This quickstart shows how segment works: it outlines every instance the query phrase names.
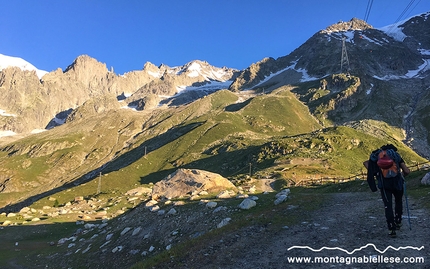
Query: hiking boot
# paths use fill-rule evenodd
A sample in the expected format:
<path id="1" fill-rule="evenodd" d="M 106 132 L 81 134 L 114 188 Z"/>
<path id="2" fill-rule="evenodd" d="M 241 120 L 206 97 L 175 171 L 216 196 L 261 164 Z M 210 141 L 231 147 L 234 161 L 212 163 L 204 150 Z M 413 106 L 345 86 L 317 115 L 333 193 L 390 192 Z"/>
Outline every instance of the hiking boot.
<path id="1" fill-rule="evenodd" d="M 395 236 L 396 238 L 396 230 L 389 230 L 389 236 L 394 238 Z"/>
<path id="2" fill-rule="evenodd" d="M 401 226 L 402 228 L 402 223 L 400 222 L 398 223 L 396 223 L 396 230 L 400 230 Z"/>

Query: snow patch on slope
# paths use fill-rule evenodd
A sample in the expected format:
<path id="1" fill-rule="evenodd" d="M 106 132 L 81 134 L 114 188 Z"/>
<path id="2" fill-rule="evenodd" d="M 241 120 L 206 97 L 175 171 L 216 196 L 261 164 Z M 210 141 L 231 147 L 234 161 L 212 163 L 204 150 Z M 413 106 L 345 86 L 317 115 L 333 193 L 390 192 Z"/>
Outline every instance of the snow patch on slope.
<path id="1" fill-rule="evenodd" d="M 0 109 L 0 116 L 11 117 L 17 117 L 15 116 L 17 115 L 8 113 L 4 110 Z"/>
<path id="2" fill-rule="evenodd" d="M 397 41 L 402 42 L 403 42 L 406 37 L 408 37 L 402 32 L 403 28 L 398 26 L 402 24 L 406 21 L 403 21 L 401 22 L 383 27 L 378 29 L 379 30 L 383 32 L 387 35 L 391 37 Z"/>
<path id="3" fill-rule="evenodd" d="M 37 69 L 36 67 L 23 59 L 18 57 L 7 56 L 2 54 L 0 54 L 0 71 L 8 67 L 17 67 L 24 71 L 35 71 L 40 80 L 46 73 L 49 73 L 46 71 Z"/>
<path id="4" fill-rule="evenodd" d="M 229 81 L 219 82 L 215 82 L 213 81 L 209 83 L 202 86 L 197 87 L 191 86 L 180 86 L 176 87 L 177 93 L 176 95 L 178 95 L 183 92 L 185 91 L 198 90 L 205 91 L 209 92 L 221 89 L 228 89 L 229 85 L 230 86 L 232 82 L 231 80 Z"/>
<path id="5" fill-rule="evenodd" d="M 161 71 L 157 72 L 147 71 L 149 75 L 150 75 L 156 78 L 160 78 L 162 76 L 162 72 Z"/>
<path id="6" fill-rule="evenodd" d="M 373 76 L 373 77 L 378 79 L 387 81 L 390 80 L 402 79 L 417 78 L 423 78 L 420 74 L 428 70 L 430 70 L 430 59 L 423 59 L 424 63 L 420 65 L 417 69 L 413 70 L 409 70 L 406 74 L 401 76 L 389 75 L 381 77 L 377 76 Z"/>
<path id="7" fill-rule="evenodd" d="M 406 19 L 390 25 L 384 27 L 378 28 L 377 29 L 392 37 L 396 40 L 400 42 L 404 42 L 402 41 L 408 36 L 403 33 L 403 27 L 399 26 L 409 21 L 415 17 L 417 17 L 416 15 Z M 427 12 L 417 16 L 424 16 L 424 19 L 426 20 L 430 17 L 430 12 Z M 413 20 L 412 23 L 414 23 Z"/>
<path id="8" fill-rule="evenodd" d="M 228 73 L 225 69 L 221 68 L 214 67 L 210 65 L 206 62 L 202 62 L 197 60 L 191 62 L 184 66 L 180 67 L 176 67 L 171 70 L 176 70 L 175 75 L 180 75 L 185 72 L 187 76 L 192 78 L 202 76 L 205 80 L 210 81 L 214 80 L 223 82 L 226 81 L 225 77 L 229 77 Z"/>
<path id="9" fill-rule="evenodd" d="M 16 135 L 16 133 L 12 131 L 8 130 L 6 131 L 0 131 L 0 138 L 3 137 L 12 136 Z"/>
<path id="10" fill-rule="evenodd" d="M 187 71 L 191 71 L 188 74 L 189 77 L 197 77 L 199 76 L 201 72 L 201 68 L 200 64 L 196 63 L 198 62 L 193 62 L 187 69 L 189 70 Z"/>
<path id="11" fill-rule="evenodd" d="M 249 90 L 253 88 L 257 87 L 268 81 L 272 78 L 288 70 L 292 70 L 302 74 L 302 79 L 301 77 L 300 82 L 305 82 L 319 79 L 320 78 L 312 77 L 308 74 L 306 69 L 300 68 L 296 68 L 296 67 L 298 60 L 297 60 L 294 62 L 289 66 L 283 69 L 271 74 L 267 76 L 256 85 L 252 86 Z"/>

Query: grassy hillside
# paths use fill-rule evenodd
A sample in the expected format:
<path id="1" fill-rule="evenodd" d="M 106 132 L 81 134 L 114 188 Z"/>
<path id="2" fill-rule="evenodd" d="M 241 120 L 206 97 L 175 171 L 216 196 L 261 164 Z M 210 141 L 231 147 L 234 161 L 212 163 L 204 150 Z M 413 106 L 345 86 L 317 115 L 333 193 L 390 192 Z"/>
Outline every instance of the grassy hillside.
<path id="1" fill-rule="evenodd" d="M 11 179 L 0 196 L 1 206 L 22 201 L 21 207 L 32 203 L 42 198 L 69 191 L 63 195 L 64 202 L 78 195 L 92 195 L 97 191 L 98 180 L 102 179 L 104 193 L 123 193 L 135 186 L 157 182 L 180 167 L 201 169 L 219 173 L 232 179 L 240 178 L 250 173 L 258 177 L 277 177 L 283 183 L 296 182 L 317 177 L 347 177 L 363 171 L 362 163 L 373 149 L 388 142 L 395 143 L 408 162 L 423 160 L 399 143 L 395 135 L 375 136 L 375 131 L 370 134 L 347 127 L 335 127 L 323 129 L 304 104 L 286 87 L 282 87 L 269 94 L 255 96 L 240 102 L 238 95 L 228 91 L 220 91 L 184 106 L 139 112 L 125 109 L 108 111 L 70 122 L 57 128 L 16 141 L 3 147 L 0 152 L 3 176 Z M 376 126 L 385 134 L 396 134 L 395 129 L 389 126 Z"/>
<path id="2" fill-rule="evenodd" d="M 352 122 L 345 126 L 322 127 L 309 111 L 286 86 L 265 95 L 257 95 L 247 99 L 228 91 L 220 91 L 185 106 L 138 112 L 126 109 L 112 110 L 75 120 L 46 132 L 33 135 L 3 146 L 0 151 L 1 176 L 9 179 L 0 197 L 2 211 L 16 211 L 29 204 L 33 212 L 27 216 L 20 214 L 15 217 L 0 216 L 0 222 L 9 221 L 13 223 L 7 233 L 0 234 L 0 239 L 5 242 L 0 250 L 0 267 L 7 267 L 24 253 L 27 258 L 20 260 L 20 264 L 29 265 L 35 263 L 39 265 L 46 261 L 39 257 L 51 257 L 68 253 L 67 245 L 52 247 L 61 238 L 68 238 L 79 228 L 75 220 L 84 220 L 86 210 L 110 215 L 109 227 L 119 234 L 129 219 L 147 224 L 146 219 L 138 214 L 145 207 L 138 207 L 140 200 L 129 200 L 125 193 L 129 190 L 139 186 L 147 186 L 162 179 L 179 168 L 191 168 L 207 170 L 221 174 L 238 184 L 253 184 L 263 178 L 271 178 L 275 180 L 277 191 L 283 187 L 325 177 L 345 178 L 364 172 L 363 161 L 367 159 L 371 151 L 384 144 L 395 143 L 408 165 L 425 160 L 401 143 L 402 132 L 397 128 L 376 120 Z M 301 220 L 302 215 L 310 214 L 323 203 L 322 194 L 340 191 L 368 191 L 366 184 L 355 181 L 312 188 L 292 187 L 295 202 L 301 210 L 291 214 L 287 204 L 280 205 L 289 213 L 288 225 L 293 225 Z M 257 222 L 279 228 L 287 223 L 273 212 L 272 207 L 260 206 L 252 212 L 233 211 L 235 222 L 224 229 L 210 232 L 192 241 L 185 240 L 171 251 L 194 250 L 193 245 L 204 244 L 224 232 L 230 233 Z M 94 241 L 94 246 L 87 253 L 99 258 L 105 236 L 97 237 L 97 231 L 92 231 L 87 235 L 81 235 L 85 240 Z M 417 198 L 427 196 L 428 190 L 417 183 L 418 176 L 412 175 L 410 192 Z M 79 254 L 64 262 L 75 267 L 84 267 L 88 264 L 87 256 Z M 275 193 L 267 195 L 258 193 L 260 205 L 272 205 Z M 167 251 L 149 260 L 143 266 L 169 260 Z M 48 215 L 62 210 L 66 204 L 77 208 L 66 214 Z M 75 197 L 84 197 L 86 209 L 79 208 L 80 204 L 75 201 Z M 228 206 L 236 206 L 237 200 L 231 199 L 218 203 Z M 137 255 L 131 260 L 126 260 L 130 265 L 142 258 Z M 185 206 L 190 212 L 194 212 L 195 203 Z M 158 219 L 157 215 L 148 211 L 148 216 Z M 33 223 L 34 216 L 41 218 Z M 20 246 L 11 247 L 18 241 Z"/>

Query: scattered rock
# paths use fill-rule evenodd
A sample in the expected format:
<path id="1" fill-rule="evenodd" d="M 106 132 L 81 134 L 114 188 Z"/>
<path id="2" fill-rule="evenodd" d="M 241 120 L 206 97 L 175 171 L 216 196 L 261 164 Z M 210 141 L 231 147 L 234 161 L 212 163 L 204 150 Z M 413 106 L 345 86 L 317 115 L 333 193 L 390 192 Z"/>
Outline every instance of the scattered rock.
<path id="1" fill-rule="evenodd" d="M 130 250 L 129 253 L 129 254 L 134 255 L 140 252 L 138 251 L 140 250 L 135 249 L 134 250 Z"/>
<path id="2" fill-rule="evenodd" d="M 219 199 L 228 199 L 233 197 L 237 194 L 233 191 L 225 190 L 223 191 L 216 196 Z"/>
<path id="3" fill-rule="evenodd" d="M 99 236 L 97 235 L 99 234 L 94 234 L 90 239 L 94 239 Z"/>
<path id="4" fill-rule="evenodd" d="M 23 208 L 18 212 L 22 214 L 25 213 L 30 212 L 30 208 L 29 207 L 25 207 Z"/>
<path id="5" fill-rule="evenodd" d="M 69 210 L 65 209 L 61 209 L 58 213 L 61 215 L 64 215 L 69 213 Z"/>
<path id="6" fill-rule="evenodd" d="M 227 207 L 223 206 L 218 206 L 220 207 L 215 208 L 213 212 L 213 213 L 217 213 L 218 212 L 227 210 Z"/>
<path id="7" fill-rule="evenodd" d="M 190 201 L 195 201 L 200 199 L 200 196 L 198 195 L 193 195 L 190 197 Z"/>
<path id="8" fill-rule="evenodd" d="M 276 200 L 274 202 L 275 205 L 277 205 L 283 202 L 287 199 L 287 195 L 281 195 L 279 196 L 278 196 Z"/>
<path id="9" fill-rule="evenodd" d="M 89 244 L 86 249 L 81 252 L 84 253 L 85 253 L 89 251 L 91 247 L 91 244 Z"/>
<path id="10" fill-rule="evenodd" d="M 112 240 L 111 239 L 113 235 L 113 233 L 109 233 L 111 234 L 106 235 L 106 241 Z"/>
<path id="11" fill-rule="evenodd" d="M 167 213 L 167 215 L 173 215 L 177 213 L 177 211 L 173 208 L 171 208 Z"/>
<path id="12" fill-rule="evenodd" d="M 217 202 L 211 201 L 212 202 L 208 202 L 206 205 L 206 207 L 211 208 L 215 208 L 217 206 Z"/>
<path id="13" fill-rule="evenodd" d="M 276 200 L 274 202 L 275 205 L 277 205 L 287 200 L 288 196 L 288 195 L 290 192 L 290 190 L 289 189 L 285 189 L 275 195 Z"/>
<path id="14" fill-rule="evenodd" d="M 127 228 L 124 228 L 122 232 L 119 234 L 122 236 L 126 234 L 127 232 L 131 230 L 131 228 L 129 227 L 125 227 Z"/>
<path id="15" fill-rule="evenodd" d="M 141 231 L 142 227 L 138 227 L 134 229 L 132 233 L 132 236 L 135 236 L 136 235 Z"/>
<path id="16" fill-rule="evenodd" d="M 154 205 L 156 206 L 152 206 L 150 209 L 151 212 L 155 212 L 161 209 L 160 208 L 158 205 Z"/>
<path id="17" fill-rule="evenodd" d="M 114 253 L 122 251 L 123 247 L 124 246 L 119 246 L 115 247 L 112 251 L 112 253 Z"/>
<path id="18" fill-rule="evenodd" d="M 155 205 L 159 203 L 155 200 L 151 200 L 149 201 L 144 205 L 149 208 L 154 206 Z"/>
<path id="19" fill-rule="evenodd" d="M 2 226 L 9 226 L 12 222 L 9 220 L 7 220 L 3 222 Z"/>
<path id="20" fill-rule="evenodd" d="M 239 208 L 244 209 L 249 209 L 255 206 L 256 206 L 256 202 L 254 200 L 247 198 L 245 199 L 239 204 Z"/>
<path id="21" fill-rule="evenodd" d="M 430 185 L 430 172 L 428 173 L 426 173 L 422 179 L 421 182 L 421 184 L 426 185 Z"/>
<path id="22" fill-rule="evenodd" d="M 121 215 L 125 213 L 125 211 L 120 209 L 121 210 L 117 210 L 115 214 L 117 215 Z"/>
<path id="23" fill-rule="evenodd" d="M 102 229 L 106 227 L 106 226 L 109 224 L 105 222 L 105 223 L 100 224 L 98 227 L 98 229 Z"/>
<path id="24" fill-rule="evenodd" d="M 226 218 L 222 220 L 217 226 L 217 228 L 220 228 L 226 226 L 231 220 L 231 218 Z"/>
<path id="25" fill-rule="evenodd" d="M 126 192 L 125 195 L 128 196 L 140 196 L 145 194 L 146 195 L 150 194 L 152 191 L 152 189 L 151 188 L 143 187 L 138 187 L 133 189 L 132 189 Z"/>
<path id="26" fill-rule="evenodd" d="M 84 228 L 90 230 L 88 229 L 92 229 L 96 227 L 96 225 L 91 223 L 86 223 L 84 226 Z"/>
<path id="27" fill-rule="evenodd" d="M 104 247 L 112 241 L 109 241 L 111 240 L 107 241 L 99 247 L 100 249 Z"/>

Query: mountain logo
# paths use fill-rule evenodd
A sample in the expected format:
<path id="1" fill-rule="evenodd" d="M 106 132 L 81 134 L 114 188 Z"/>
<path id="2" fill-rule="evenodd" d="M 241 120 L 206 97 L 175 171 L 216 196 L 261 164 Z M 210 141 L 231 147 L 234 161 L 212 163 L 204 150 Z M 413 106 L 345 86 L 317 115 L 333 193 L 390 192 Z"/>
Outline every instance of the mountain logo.
<path id="1" fill-rule="evenodd" d="M 387 250 L 391 249 L 397 251 L 408 249 L 413 249 L 419 251 L 420 251 L 425 248 L 423 247 L 425 246 L 418 247 L 408 246 L 400 247 L 396 248 L 392 246 L 387 247 L 383 250 L 378 249 L 374 244 L 370 243 L 358 248 L 351 251 L 346 250 L 342 248 L 336 247 L 324 247 L 317 249 L 312 248 L 308 246 L 293 246 L 287 249 L 289 251 L 293 249 L 308 249 L 314 252 L 320 252 L 323 250 L 337 250 L 342 251 L 350 255 L 356 253 L 354 252 L 360 251 L 370 246 L 374 248 L 375 250 L 381 254 L 384 254 Z"/>

